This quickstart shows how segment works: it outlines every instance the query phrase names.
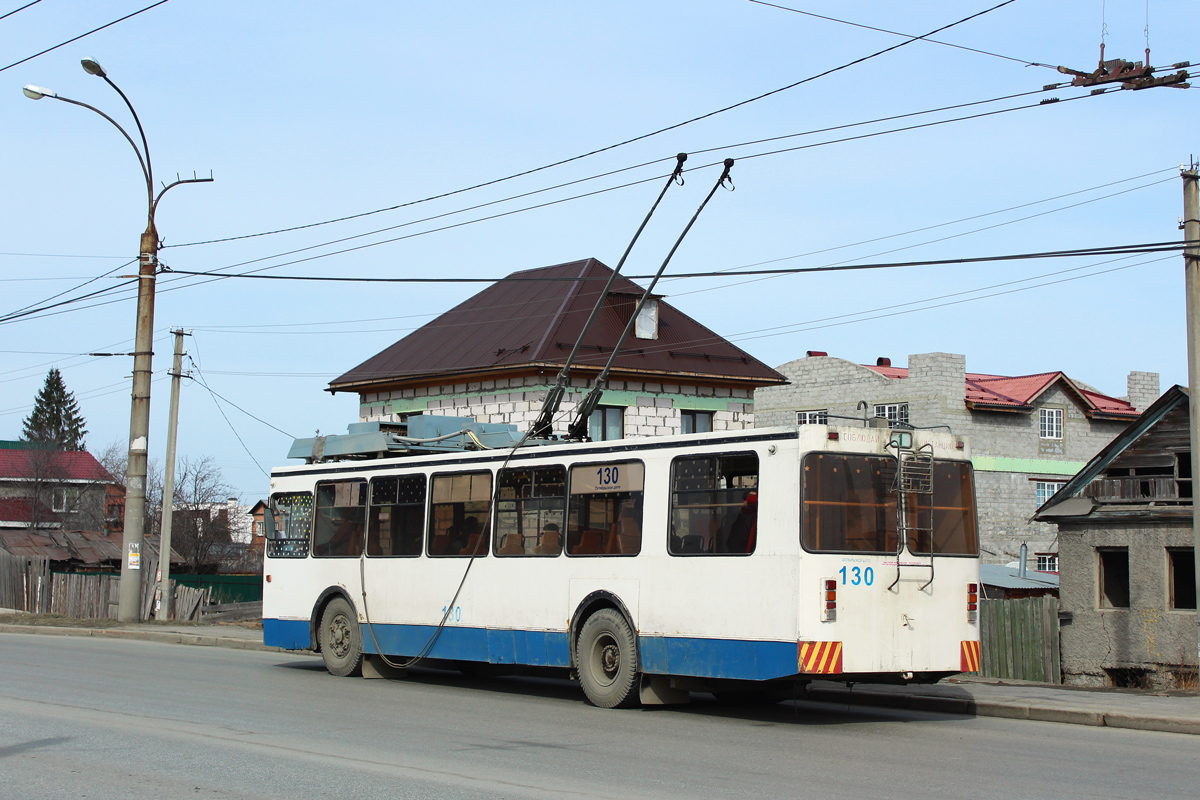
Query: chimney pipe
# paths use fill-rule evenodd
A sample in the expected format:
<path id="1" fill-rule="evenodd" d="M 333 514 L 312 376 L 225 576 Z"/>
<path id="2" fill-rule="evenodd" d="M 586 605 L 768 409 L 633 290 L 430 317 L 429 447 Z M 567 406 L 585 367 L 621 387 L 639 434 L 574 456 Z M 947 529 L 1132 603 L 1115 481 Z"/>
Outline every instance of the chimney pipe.
<path id="1" fill-rule="evenodd" d="M 1027 543 L 1023 542 L 1020 548 L 1019 573 L 1019 577 L 1025 578 L 1027 574 L 1027 564 L 1028 550 Z"/>

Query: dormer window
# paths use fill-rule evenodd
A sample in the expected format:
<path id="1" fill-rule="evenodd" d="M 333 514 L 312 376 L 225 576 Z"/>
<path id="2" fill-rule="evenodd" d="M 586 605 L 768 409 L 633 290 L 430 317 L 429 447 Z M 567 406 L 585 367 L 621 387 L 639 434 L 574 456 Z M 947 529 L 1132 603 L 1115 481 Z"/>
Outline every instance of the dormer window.
<path id="1" fill-rule="evenodd" d="M 647 299 L 637 316 L 635 326 L 635 335 L 637 339 L 652 340 L 657 339 L 658 323 L 658 305 L 657 300 Z"/>

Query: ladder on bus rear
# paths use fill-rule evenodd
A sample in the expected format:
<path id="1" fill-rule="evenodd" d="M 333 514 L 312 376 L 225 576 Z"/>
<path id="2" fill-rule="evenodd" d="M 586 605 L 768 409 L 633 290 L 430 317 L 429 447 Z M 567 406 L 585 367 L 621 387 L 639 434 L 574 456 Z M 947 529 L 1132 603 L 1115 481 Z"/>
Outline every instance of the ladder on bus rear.
<path id="1" fill-rule="evenodd" d="M 924 497 L 931 499 L 933 491 L 933 445 L 929 443 L 913 449 L 912 433 L 898 430 L 892 436 L 888 446 L 895 449 L 897 461 L 895 486 L 897 498 L 897 526 L 896 577 L 888 587 L 889 591 L 899 583 L 903 566 L 929 568 L 929 580 L 918 589 L 923 591 L 934 581 L 934 564 L 932 548 L 933 528 L 932 502 L 928 502 L 928 512 L 922 516 L 918 507 Z M 907 542 L 910 546 L 910 550 L 914 556 L 919 554 L 911 545 L 923 537 L 929 544 L 929 564 L 903 564 L 903 552 Z"/>

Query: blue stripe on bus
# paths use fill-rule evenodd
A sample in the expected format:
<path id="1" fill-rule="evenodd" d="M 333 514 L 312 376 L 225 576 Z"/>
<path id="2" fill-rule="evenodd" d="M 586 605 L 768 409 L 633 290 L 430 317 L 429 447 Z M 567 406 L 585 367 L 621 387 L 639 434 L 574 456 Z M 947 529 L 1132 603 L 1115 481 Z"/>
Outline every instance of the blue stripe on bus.
<path id="1" fill-rule="evenodd" d="M 263 636 L 265 645 L 291 650 L 298 650 L 307 649 L 311 646 L 309 621 L 305 620 L 295 620 L 263 619 Z"/>
<path id="2" fill-rule="evenodd" d="M 795 642 L 732 640 L 653 636 L 641 636 L 639 640 L 642 671 L 646 673 L 749 680 L 764 680 L 798 674 L 797 646 Z"/>
<path id="3" fill-rule="evenodd" d="M 794 642 L 732 640 L 654 636 L 639 636 L 641 670 L 646 673 L 749 680 L 763 680 L 794 675 L 797 671 L 797 646 Z M 444 628 L 428 654 L 430 658 L 539 666 L 569 667 L 568 632 L 477 628 L 449 626 Z M 423 651 L 436 626 L 383 624 L 371 625 L 374 636 L 363 626 L 364 652 L 410 657 Z M 307 649 L 310 643 L 308 621 L 264 619 L 264 644 L 290 649 Z"/>

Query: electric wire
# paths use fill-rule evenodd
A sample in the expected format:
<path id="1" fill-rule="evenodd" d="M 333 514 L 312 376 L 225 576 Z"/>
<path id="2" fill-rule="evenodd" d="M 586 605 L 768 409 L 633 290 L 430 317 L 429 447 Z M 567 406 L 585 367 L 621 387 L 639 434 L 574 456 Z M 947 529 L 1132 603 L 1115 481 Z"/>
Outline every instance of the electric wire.
<path id="1" fill-rule="evenodd" d="M 41 2 L 41 0 L 33 0 L 13 10 L 0 15 L 0 21 L 14 15 L 28 8 Z"/>
<path id="2" fill-rule="evenodd" d="M 979 49 L 904 33 L 827 16 L 759 0 L 748 0 L 752 3 L 815 18 L 849 26 L 916 40 L 917 39 L 930 43 L 963 50 L 1018 63 L 1027 66 L 1043 67 L 1056 70 L 1055 66 L 1013 57 Z"/>
<path id="3" fill-rule="evenodd" d="M 193 365 L 195 376 L 189 376 L 209 392 L 214 404 L 235 437 L 244 450 L 265 477 L 269 478 L 270 474 L 256 459 L 226 414 L 215 394 L 205 381 L 197 363 L 192 357 L 188 355 L 189 362 Z"/>
<path id="4" fill-rule="evenodd" d="M 935 29 L 919 37 L 915 37 L 784 86 L 695 117 L 640 135 L 578 155 L 495 179 L 475 184 L 467 187 L 388 207 L 327 220 L 252 234 L 174 245 L 178 247 L 192 246 L 272 235 L 342 222 L 448 197 L 508 181 L 570 163 L 656 136 L 735 109 L 783 92 L 864 62 L 990 13 L 1012 3 L 1017 0 L 1004 0 L 991 7 Z"/>
<path id="5" fill-rule="evenodd" d="M 0 68 L 0 72 L 2 72 L 46 54 L 131 18 L 164 4 L 170 0 L 159 0 L 151 5 L 126 15 L 118 19 L 96 28 L 20 60 Z"/>
<path id="6" fill-rule="evenodd" d="M 123 268 L 137 262 L 138 258 L 134 258 L 96 277 L 89 279 L 78 285 L 50 296 L 50 297 L 24 307 L 8 314 L 0 315 L 0 322 L 10 318 L 14 318 L 22 312 L 26 311 L 34 306 L 46 303 L 82 288 L 102 279 Z"/>

